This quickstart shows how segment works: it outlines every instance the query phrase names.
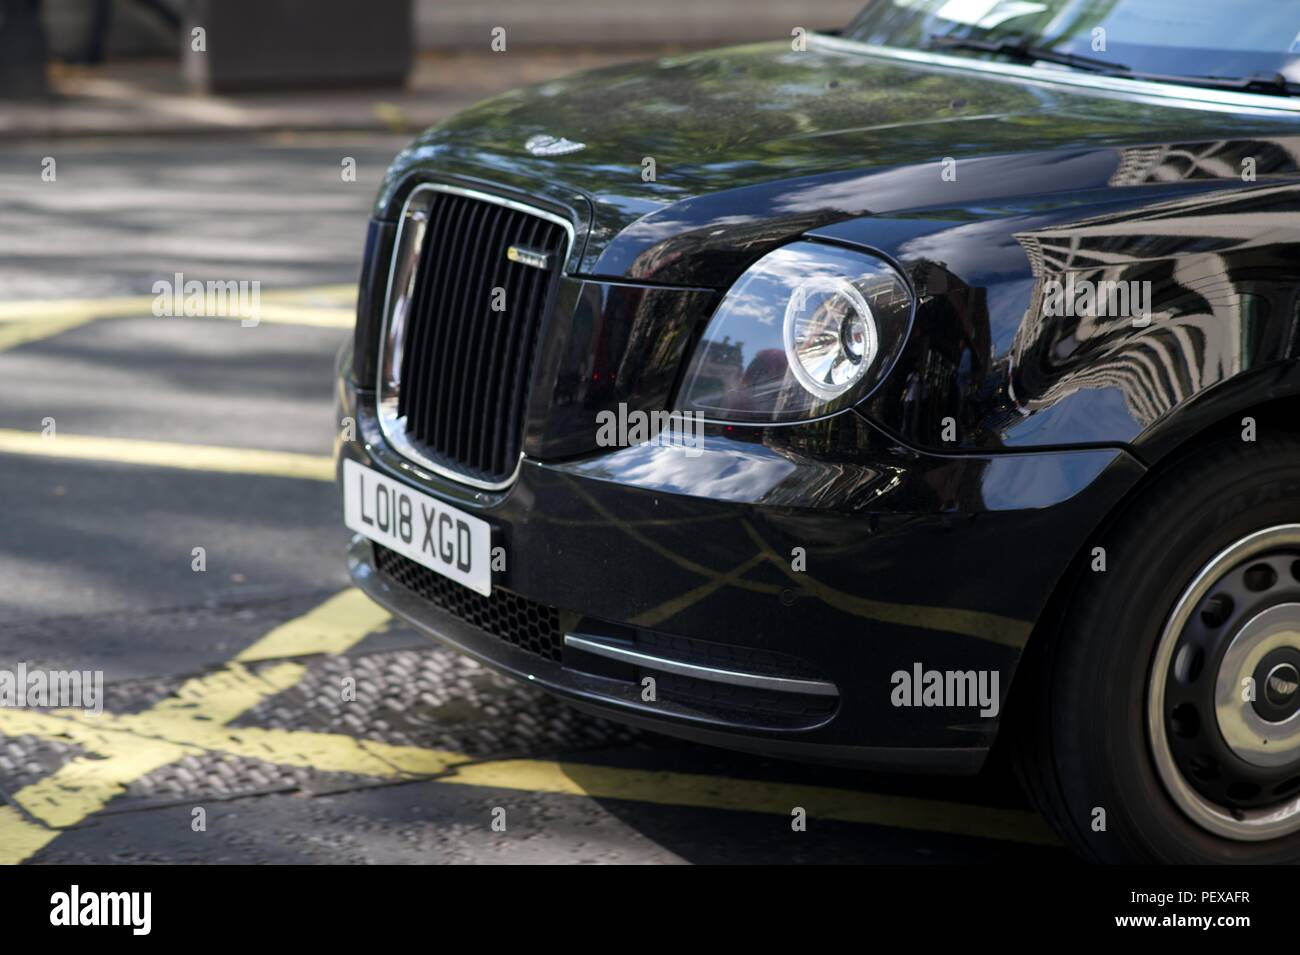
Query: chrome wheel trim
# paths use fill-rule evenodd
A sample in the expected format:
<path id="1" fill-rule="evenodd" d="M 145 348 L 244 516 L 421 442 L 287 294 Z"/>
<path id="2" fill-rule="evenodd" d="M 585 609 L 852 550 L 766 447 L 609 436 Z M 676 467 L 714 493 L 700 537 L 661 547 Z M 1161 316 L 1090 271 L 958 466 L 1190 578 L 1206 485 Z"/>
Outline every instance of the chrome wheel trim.
<path id="1" fill-rule="evenodd" d="M 1228 570 L 1250 558 L 1282 547 L 1300 546 L 1300 524 L 1288 524 L 1265 529 L 1248 535 L 1221 551 L 1200 570 L 1178 600 L 1161 633 L 1148 680 L 1147 705 L 1147 730 L 1156 769 L 1167 792 L 1182 812 L 1207 831 L 1234 841 L 1255 842 L 1278 838 L 1300 830 L 1300 794 L 1287 799 L 1275 806 L 1235 812 L 1206 799 L 1188 782 L 1174 758 L 1168 742 L 1164 708 L 1166 679 L 1180 635 L 1196 607 Z M 1219 683 L 1216 675 L 1216 704 L 1218 700 Z"/>

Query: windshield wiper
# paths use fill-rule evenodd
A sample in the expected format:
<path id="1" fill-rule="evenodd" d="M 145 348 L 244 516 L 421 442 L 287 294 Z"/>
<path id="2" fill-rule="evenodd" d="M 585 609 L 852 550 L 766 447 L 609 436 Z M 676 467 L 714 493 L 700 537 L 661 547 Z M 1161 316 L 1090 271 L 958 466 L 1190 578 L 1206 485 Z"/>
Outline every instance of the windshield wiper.
<path id="1" fill-rule="evenodd" d="M 1040 61 L 1063 65 L 1090 72 L 1132 75 L 1132 71 L 1124 65 L 1080 55 L 1060 52 L 1044 47 L 1035 46 L 1025 41 L 997 40 L 999 41 L 931 35 L 927 48 L 965 50 L 993 53 L 1029 63 Z"/>
<path id="2" fill-rule="evenodd" d="M 1164 76 L 1152 74 L 1134 74 L 1137 78 L 1214 89 L 1282 96 L 1291 96 L 1300 95 L 1300 84 L 1289 81 L 1283 74 L 1273 73 L 1239 77 L 1197 76 Z"/>
<path id="3" fill-rule="evenodd" d="M 1124 65 L 1035 46 L 1025 41 L 1002 40 L 998 41 L 932 35 L 927 48 L 968 50 L 991 53 L 1004 56 L 1028 63 L 1039 61 L 1069 66 L 1080 70 L 1130 79 L 1221 90 L 1281 96 L 1300 96 L 1300 83 L 1291 82 L 1281 73 L 1260 74 L 1243 77 L 1230 77 L 1158 74 L 1135 71 Z"/>

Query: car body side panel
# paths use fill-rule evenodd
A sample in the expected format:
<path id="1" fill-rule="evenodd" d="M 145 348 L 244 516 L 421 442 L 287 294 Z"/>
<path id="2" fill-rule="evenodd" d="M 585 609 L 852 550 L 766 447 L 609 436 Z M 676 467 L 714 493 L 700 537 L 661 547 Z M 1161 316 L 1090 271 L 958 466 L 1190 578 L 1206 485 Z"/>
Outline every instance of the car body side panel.
<path id="1" fill-rule="evenodd" d="M 815 236 L 872 247 L 900 262 L 916 286 L 922 303 L 908 351 L 888 380 L 863 407 L 872 417 L 918 447 L 983 449 L 1095 445 L 1149 446 L 1154 460 L 1182 406 L 1241 376 L 1272 379 L 1294 357 L 1300 294 L 1300 184 L 1274 182 L 1242 188 L 1154 196 L 1082 196 L 1036 211 L 957 208 L 901 218 L 865 218 L 813 231 Z M 1122 287 L 1130 305 L 1109 316 L 1099 307 L 1064 315 L 1060 300 L 1048 304 L 1049 281 L 1059 290 Z M 1274 392 L 1246 388 L 1235 393 L 1246 408 Z M 1144 175 L 1161 178 L 1158 166 Z"/>

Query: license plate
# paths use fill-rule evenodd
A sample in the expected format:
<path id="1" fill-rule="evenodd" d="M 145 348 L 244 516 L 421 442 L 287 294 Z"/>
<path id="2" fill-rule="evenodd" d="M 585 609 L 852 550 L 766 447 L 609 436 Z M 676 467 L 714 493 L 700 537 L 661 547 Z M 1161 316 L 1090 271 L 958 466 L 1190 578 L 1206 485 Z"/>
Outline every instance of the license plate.
<path id="1" fill-rule="evenodd" d="M 481 519 L 471 516 L 350 460 L 344 460 L 344 497 L 346 526 L 372 540 L 485 596 L 491 596 L 491 526 Z"/>

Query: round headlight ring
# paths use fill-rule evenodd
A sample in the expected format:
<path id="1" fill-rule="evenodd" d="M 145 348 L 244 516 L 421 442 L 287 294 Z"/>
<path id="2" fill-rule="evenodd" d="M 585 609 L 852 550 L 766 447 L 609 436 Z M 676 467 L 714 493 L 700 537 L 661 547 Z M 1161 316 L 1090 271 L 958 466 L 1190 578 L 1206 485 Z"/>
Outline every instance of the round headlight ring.
<path id="1" fill-rule="evenodd" d="M 801 282 L 793 291 L 786 305 L 783 326 L 783 339 L 789 368 L 800 385 L 811 394 L 824 401 L 831 401 L 845 394 L 867 374 L 879 350 L 879 334 L 873 313 L 861 291 L 847 279 L 830 276 L 813 276 Z M 815 303 L 811 315 L 805 316 L 810 302 Z M 833 304 L 839 304 L 841 308 L 832 313 Z"/>

